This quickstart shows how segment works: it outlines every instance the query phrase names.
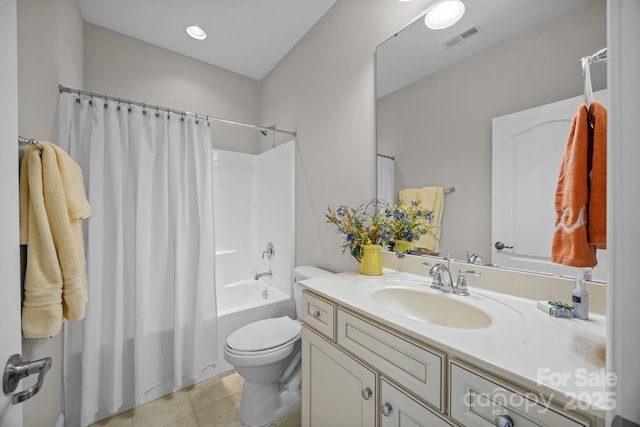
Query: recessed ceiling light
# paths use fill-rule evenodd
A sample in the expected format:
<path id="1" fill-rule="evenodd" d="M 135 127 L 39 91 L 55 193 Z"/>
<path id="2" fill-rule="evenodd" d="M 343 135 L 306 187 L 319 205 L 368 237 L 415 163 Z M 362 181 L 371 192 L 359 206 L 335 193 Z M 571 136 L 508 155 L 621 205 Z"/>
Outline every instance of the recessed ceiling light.
<path id="1" fill-rule="evenodd" d="M 186 28 L 186 31 L 189 36 L 197 40 L 202 40 L 206 39 L 207 35 L 205 31 L 201 28 L 195 25 Z"/>
<path id="2" fill-rule="evenodd" d="M 465 10 L 465 6 L 463 2 L 459 0 L 445 0 L 440 3 L 429 11 L 425 16 L 425 25 L 429 28 L 434 30 L 447 28 L 455 24 L 464 14 Z"/>

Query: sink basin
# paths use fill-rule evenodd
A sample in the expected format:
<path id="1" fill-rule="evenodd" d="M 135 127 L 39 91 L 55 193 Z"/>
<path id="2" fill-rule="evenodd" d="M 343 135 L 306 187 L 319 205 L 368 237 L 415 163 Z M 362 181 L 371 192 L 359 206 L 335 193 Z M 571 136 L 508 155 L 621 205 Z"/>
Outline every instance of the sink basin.
<path id="1" fill-rule="evenodd" d="M 405 317 L 441 326 L 463 329 L 481 329 L 491 326 L 492 320 L 484 311 L 462 301 L 462 297 L 458 297 L 450 295 L 438 294 L 403 288 L 387 288 L 375 291 L 370 295 L 374 302 L 384 309 Z"/>

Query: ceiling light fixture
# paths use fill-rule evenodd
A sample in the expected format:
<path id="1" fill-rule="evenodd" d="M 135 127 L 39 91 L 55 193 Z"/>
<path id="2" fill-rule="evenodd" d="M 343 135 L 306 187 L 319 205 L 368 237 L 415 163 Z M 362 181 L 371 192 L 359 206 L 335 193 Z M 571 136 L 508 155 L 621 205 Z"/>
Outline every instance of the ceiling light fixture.
<path id="1" fill-rule="evenodd" d="M 426 13 L 425 18 L 425 24 L 428 28 L 436 30 L 446 28 L 451 26 L 458 22 L 464 14 L 465 10 L 465 6 L 463 2 L 459 0 L 444 0 Z"/>
<path id="2" fill-rule="evenodd" d="M 195 25 L 186 28 L 186 31 L 189 36 L 197 40 L 202 40 L 206 39 L 207 35 L 205 31 L 201 28 Z"/>

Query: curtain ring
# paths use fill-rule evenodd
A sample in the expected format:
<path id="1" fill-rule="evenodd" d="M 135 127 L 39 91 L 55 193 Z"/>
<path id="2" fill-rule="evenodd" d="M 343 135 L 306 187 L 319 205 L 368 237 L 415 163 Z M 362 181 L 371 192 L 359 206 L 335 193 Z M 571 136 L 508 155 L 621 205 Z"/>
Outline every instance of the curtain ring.
<path id="1" fill-rule="evenodd" d="M 91 107 L 93 104 L 93 97 L 91 94 L 90 98 L 89 102 L 88 102 Z"/>
<path id="2" fill-rule="evenodd" d="M 157 118 L 159 117 L 159 113 L 158 108 L 156 105 L 156 110 L 155 117 Z"/>
<path id="3" fill-rule="evenodd" d="M 181 122 L 184 122 L 185 118 L 185 113 L 183 110 L 182 113 Z"/>
<path id="4" fill-rule="evenodd" d="M 146 105 L 147 104 L 143 103 L 143 107 L 142 114 L 145 115 L 147 114 L 146 109 Z"/>
<path id="5" fill-rule="evenodd" d="M 169 121 L 170 117 L 170 111 L 168 107 L 167 109 L 167 118 Z"/>
<path id="6" fill-rule="evenodd" d="M 127 110 L 130 114 L 132 111 L 131 104 L 129 101 Z"/>
<path id="7" fill-rule="evenodd" d="M 120 98 L 117 98 L 117 104 L 118 102 L 117 109 L 119 111 L 121 111 Z"/>
<path id="8" fill-rule="evenodd" d="M 108 108 L 108 99 L 106 93 L 104 96 L 104 107 L 105 109 Z"/>
<path id="9" fill-rule="evenodd" d="M 196 112 L 195 117 L 195 123 L 196 125 L 199 124 L 198 116 Z"/>

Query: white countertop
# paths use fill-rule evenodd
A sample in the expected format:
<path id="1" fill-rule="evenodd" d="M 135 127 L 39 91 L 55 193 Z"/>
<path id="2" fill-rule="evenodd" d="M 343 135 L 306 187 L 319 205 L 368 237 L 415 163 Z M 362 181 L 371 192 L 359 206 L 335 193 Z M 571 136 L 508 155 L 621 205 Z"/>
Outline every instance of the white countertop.
<path id="1" fill-rule="evenodd" d="M 491 326 L 480 329 L 461 329 L 437 325 L 408 317 L 383 309 L 371 296 L 377 290 L 393 287 L 398 287 L 439 294 L 443 292 L 429 288 L 430 279 L 421 276 L 385 269 L 383 276 L 367 276 L 356 273 L 344 273 L 299 282 L 306 288 L 417 340 L 448 353 L 450 358 L 463 360 L 524 388 L 542 403 L 551 398 L 570 409 L 579 409 L 602 418 L 609 402 L 606 386 L 609 379 L 605 373 L 605 316 L 590 313 L 589 321 L 553 317 L 538 309 L 536 301 L 476 288 L 469 287 L 471 296 L 443 295 L 447 298 L 457 299 L 482 310 L 492 318 Z"/>

